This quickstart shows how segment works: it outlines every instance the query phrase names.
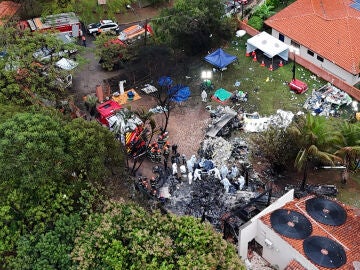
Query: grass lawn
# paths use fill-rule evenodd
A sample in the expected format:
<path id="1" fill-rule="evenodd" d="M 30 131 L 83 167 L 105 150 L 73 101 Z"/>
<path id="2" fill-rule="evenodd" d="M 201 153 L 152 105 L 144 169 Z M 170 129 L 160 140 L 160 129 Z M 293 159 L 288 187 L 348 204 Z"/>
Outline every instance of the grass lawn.
<path id="1" fill-rule="evenodd" d="M 254 62 L 252 57 L 245 57 L 246 49 L 245 43 L 250 36 L 247 35 L 241 38 L 234 39 L 227 48 L 223 48 L 226 52 L 238 56 L 238 61 L 229 65 L 227 70 L 213 73 L 213 82 L 216 89 L 223 88 L 231 92 L 235 90 L 241 90 L 249 93 L 249 101 L 242 104 L 243 109 L 249 112 L 257 111 L 262 115 L 269 115 L 275 113 L 277 109 L 289 110 L 295 113 L 301 110 L 306 99 L 311 93 L 313 89 L 316 89 L 325 84 L 326 82 L 299 65 L 296 65 L 296 78 L 300 79 L 308 84 L 309 88 L 307 92 L 301 95 L 296 94 L 290 90 L 287 84 L 292 78 L 292 72 L 293 62 L 291 61 L 276 70 L 271 71 L 266 67 L 261 67 L 259 62 Z M 236 81 L 240 82 L 240 87 L 234 87 Z M 206 68 L 211 69 L 212 67 L 209 63 Z"/>
<path id="2" fill-rule="evenodd" d="M 308 83 L 309 90 L 303 94 L 299 95 L 290 90 L 286 83 L 292 79 L 292 72 L 293 62 L 291 61 L 280 68 L 270 72 L 267 67 L 261 67 L 259 62 L 254 62 L 252 57 L 245 57 L 245 46 L 246 40 L 251 37 L 247 35 L 240 39 L 237 39 L 230 43 L 228 47 L 223 48 L 226 52 L 238 56 L 238 61 L 228 66 L 228 69 L 222 72 L 214 72 L 212 80 L 216 89 L 223 88 L 231 92 L 235 90 L 241 90 L 249 93 L 249 102 L 239 104 L 246 112 L 259 112 L 261 116 L 267 116 L 275 113 L 277 109 L 289 110 L 295 113 L 299 111 L 304 111 L 303 106 L 304 102 L 313 90 L 317 89 L 328 82 L 314 75 L 310 71 L 296 64 L 296 78 Z M 336 179 L 335 183 L 331 181 L 326 184 L 334 184 L 338 187 L 339 193 L 337 198 L 343 202 L 360 208 L 360 174 L 352 174 L 350 182 L 343 186 Z M 345 118 L 353 112 L 347 108 L 344 108 L 342 114 Z M 205 62 L 200 68 L 211 70 L 212 66 Z M 238 80 L 240 83 L 240 87 L 233 86 Z M 219 103 L 212 101 L 211 104 L 217 106 Z M 227 103 L 232 106 L 231 102 Z"/>
<path id="3" fill-rule="evenodd" d="M 360 209 L 360 175 L 359 173 L 357 174 L 352 174 L 351 176 L 351 180 L 344 186 L 338 187 L 339 191 L 339 193 L 337 197 L 340 201 L 356 207 Z"/>

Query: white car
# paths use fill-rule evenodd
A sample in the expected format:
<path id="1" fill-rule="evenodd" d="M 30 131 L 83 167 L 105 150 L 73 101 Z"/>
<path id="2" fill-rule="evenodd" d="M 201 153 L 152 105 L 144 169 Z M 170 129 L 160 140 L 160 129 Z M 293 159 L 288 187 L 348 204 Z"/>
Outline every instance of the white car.
<path id="1" fill-rule="evenodd" d="M 111 20 L 102 20 L 98 23 L 93 23 L 88 25 L 87 28 L 87 33 L 90 35 L 99 34 L 103 32 L 108 32 L 112 31 L 116 33 L 117 35 L 120 32 L 119 27 L 117 23 Z"/>

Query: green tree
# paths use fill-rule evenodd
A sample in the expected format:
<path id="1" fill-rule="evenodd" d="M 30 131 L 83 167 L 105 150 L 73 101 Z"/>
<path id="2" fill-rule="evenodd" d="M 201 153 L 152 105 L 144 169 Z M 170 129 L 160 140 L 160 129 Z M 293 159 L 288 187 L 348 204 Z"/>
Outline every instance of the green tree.
<path id="1" fill-rule="evenodd" d="M 70 254 L 74 246 L 74 242 L 77 232 L 81 227 L 83 222 L 82 217 L 78 214 L 74 214 L 66 215 L 62 214 L 55 222 L 53 228 L 42 234 L 26 234 L 20 238 L 17 244 L 16 256 L 9 261 L 9 268 L 14 269 L 63 269 L 75 269 L 73 261 L 71 259 Z"/>
<path id="2" fill-rule="evenodd" d="M 340 130 L 343 137 L 343 141 L 340 149 L 335 152 L 335 155 L 341 157 L 346 168 L 343 172 L 342 181 L 345 185 L 349 177 L 349 170 L 355 170 L 358 166 L 360 155 L 360 122 L 352 123 L 344 122 L 341 126 Z"/>
<path id="3" fill-rule="evenodd" d="M 274 8 L 275 7 L 266 3 L 263 4 L 258 6 L 254 9 L 253 14 L 255 16 L 257 16 L 264 20 L 268 18 L 274 14 L 274 12 L 272 11 Z"/>
<path id="4" fill-rule="evenodd" d="M 42 63 L 35 59 L 33 55 L 37 50 L 46 47 L 53 50 L 53 53 L 56 54 L 64 50 L 73 50 L 80 47 L 74 44 L 64 44 L 57 39 L 55 35 L 36 32 L 22 31 L 15 27 L 8 27 L 0 26 L 0 34 L 3 38 L 0 42 L 0 50 L 6 52 L 6 56 L 0 60 L 0 103 L 31 104 L 41 103 L 42 98 L 54 101 L 64 95 L 65 85 L 58 83 L 59 78 L 64 77 L 67 72 L 61 71 L 55 67 L 54 62 L 59 59 L 55 57 L 50 58 L 49 63 Z"/>
<path id="5" fill-rule="evenodd" d="M 81 118 L 77 118 L 68 123 L 64 128 L 68 136 L 68 140 L 66 146 L 67 154 L 71 160 L 71 163 L 68 167 L 68 171 L 77 173 L 78 177 L 81 174 L 86 175 L 87 179 L 94 181 L 100 181 L 110 174 L 111 172 L 121 174 L 124 168 L 124 161 L 122 155 L 121 157 L 120 142 L 116 141 L 113 134 L 107 129 L 98 124 L 96 121 L 85 121 Z"/>
<path id="6" fill-rule="evenodd" d="M 75 211 L 84 215 L 97 209 L 101 202 L 98 192 L 93 186 L 99 186 L 110 173 L 118 173 L 120 177 L 123 170 L 123 163 L 118 143 L 110 132 L 95 122 L 89 122 L 79 119 L 68 122 L 64 121 L 59 114 L 51 110 L 41 113 L 36 111 L 17 114 L 0 123 L 0 168 L 1 172 L 0 179 L 0 224 L 3 228 L 0 232 L 0 250 L 1 258 L 4 259 L 15 254 L 17 243 L 21 236 L 29 234 L 39 235 L 45 233 L 62 214 L 67 215 Z"/>
<path id="7" fill-rule="evenodd" d="M 245 269 L 236 253 L 234 246 L 222 239 L 222 235 L 214 231 L 210 224 L 202 223 L 193 217 L 178 217 L 171 215 L 162 215 L 158 212 L 149 213 L 138 206 L 129 204 L 109 203 L 105 208 L 103 213 L 94 214 L 89 217 L 75 242 L 75 247 L 72 253 L 72 258 L 78 265 L 78 269 Z"/>
<path id="8" fill-rule="evenodd" d="M 92 23 L 98 21 L 102 19 L 109 19 L 116 20 L 115 14 L 124 12 L 126 9 L 126 5 L 136 1 L 130 0 L 107 0 L 105 5 L 98 5 L 98 1 L 86 0 L 72 0 L 69 6 L 72 12 L 74 11 L 81 16 L 82 21 L 86 23 Z M 54 10 L 54 5 L 51 9 Z"/>
<path id="9" fill-rule="evenodd" d="M 259 16 L 253 15 L 248 21 L 248 25 L 249 25 L 258 30 L 261 30 L 263 26 L 263 22 L 264 22 Z"/>
<path id="10" fill-rule="evenodd" d="M 96 49 L 95 53 L 97 57 L 99 57 L 102 68 L 110 71 L 119 66 L 124 66 L 124 62 L 125 62 L 131 59 L 133 55 L 132 54 L 133 51 L 131 47 L 127 47 L 121 42 L 117 38 L 110 34 L 102 34 L 96 37 L 95 43 L 96 45 Z"/>
<path id="11" fill-rule="evenodd" d="M 279 129 L 274 127 L 267 130 L 267 131 L 251 136 L 254 143 L 254 147 L 257 147 L 259 151 L 261 151 L 265 158 L 270 162 L 272 167 L 276 173 L 280 173 L 285 170 L 288 166 L 289 160 L 294 160 L 299 150 L 296 143 L 296 138 L 290 133 L 288 129 Z"/>
<path id="12" fill-rule="evenodd" d="M 290 132 L 296 136 L 296 140 L 299 144 L 300 149 L 295 159 L 294 166 L 299 170 L 303 170 L 303 177 L 300 189 L 304 190 L 306 185 L 309 162 L 316 161 L 323 163 L 323 164 L 334 165 L 334 161 L 339 161 L 340 159 L 336 156 L 332 154 L 335 146 L 341 144 L 341 135 L 335 128 L 331 121 L 321 116 L 314 116 L 308 113 L 306 116 L 298 119 L 299 120 L 290 127 Z"/>
<path id="13" fill-rule="evenodd" d="M 218 45 L 223 40 L 227 40 L 231 38 L 232 34 L 236 27 L 235 25 L 230 23 L 231 19 L 224 17 L 224 11 L 223 4 L 217 0 L 197 0 L 193 1 L 179 0 L 174 3 L 173 7 L 163 9 L 158 17 L 152 20 L 154 30 L 155 34 L 154 37 L 158 42 L 168 44 L 169 47 L 183 49 L 189 54 L 194 55 L 201 52 L 206 51 Z"/>

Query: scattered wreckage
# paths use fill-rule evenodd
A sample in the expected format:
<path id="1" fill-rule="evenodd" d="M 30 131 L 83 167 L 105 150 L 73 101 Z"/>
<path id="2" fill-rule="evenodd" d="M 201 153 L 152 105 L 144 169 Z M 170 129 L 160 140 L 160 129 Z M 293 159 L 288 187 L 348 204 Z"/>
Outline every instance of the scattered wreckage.
<path id="1" fill-rule="evenodd" d="M 180 167 L 179 173 L 173 174 L 171 168 L 164 169 L 162 166 L 154 166 L 153 171 L 155 176 L 150 178 L 140 176 L 136 182 L 136 188 L 151 198 L 160 202 L 162 210 L 180 215 L 190 215 L 199 218 L 203 221 L 208 221 L 219 231 L 226 232 L 226 238 L 229 238 L 229 231 L 232 225 L 227 224 L 236 217 L 241 220 L 241 224 L 233 225 L 238 226 L 246 222 L 251 217 L 265 208 L 269 198 L 258 197 L 265 191 L 265 186 L 253 171 L 248 158 L 249 153 L 246 141 L 238 137 L 228 141 L 221 137 L 209 137 L 202 142 L 198 154 L 198 158 L 194 155 L 187 161 L 177 162 Z M 191 171 L 195 172 L 192 178 Z M 226 183 L 224 178 L 227 178 L 228 184 Z M 234 240 L 237 237 L 233 235 Z"/>
<path id="2" fill-rule="evenodd" d="M 338 188 L 334 185 L 322 185 L 318 184 L 316 185 L 312 185 L 306 184 L 304 190 L 303 190 L 298 186 L 289 184 L 285 186 L 284 190 L 287 191 L 294 189 L 294 196 L 297 198 L 305 197 L 309 194 L 313 194 L 319 196 L 323 196 L 336 197 L 338 193 Z"/>
<path id="3" fill-rule="evenodd" d="M 339 109 L 343 106 L 350 105 L 352 102 L 352 98 L 345 92 L 341 90 L 330 84 L 326 84 L 317 90 L 314 90 L 309 98 L 305 102 L 303 107 L 307 110 L 311 111 L 313 115 L 330 116 L 335 116 L 338 112 Z"/>
<path id="4" fill-rule="evenodd" d="M 290 112 L 279 110 L 269 117 L 262 117 L 257 113 L 250 113 L 238 112 L 227 106 L 219 106 L 214 109 L 210 106 L 206 107 L 210 114 L 211 122 L 206 132 L 206 137 L 201 143 L 197 156 L 193 155 L 188 161 L 175 161 L 175 167 L 180 167 L 180 172 L 160 166 L 155 166 L 153 170 L 155 176 L 151 178 L 140 176 L 136 184 L 137 189 L 145 193 L 150 198 L 158 202 L 163 211 L 181 215 L 190 215 L 212 224 L 215 229 L 223 232 L 225 239 L 231 239 L 233 243 L 237 241 L 239 228 L 269 205 L 280 193 L 274 193 L 272 189 L 273 180 L 270 175 L 266 175 L 266 181 L 261 179 L 259 175 L 255 172 L 249 158 L 250 152 L 247 140 L 241 137 L 230 137 L 232 130 L 241 129 L 247 132 L 261 132 L 272 126 L 280 128 L 285 128 L 293 121 L 294 114 Z M 337 192 L 336 187 L 331 185 L 306 186 L 306 192 L 320 195 L 335 196 Z M 299 196 L 303 195 L 295 186 L 287 186 L 295 189 L 295 194 Z"/>
<path id="5" fill-rule="evenodd" d="M 230 107 L 226 106 L 225 107 L 219 106 L 215 109 L 211 109 L 211 105 L 206 108 L 209 110 L 212 121 L 208 128 L 207 133 L 206 131 L 206 136 L 212 137 L 219 136 L 229 137 L 231 134 L 231 130 L 235 129 L 239 129 L 241 126 L 240 121 L 238 117 L 238 113 L 232 109 Z"/>

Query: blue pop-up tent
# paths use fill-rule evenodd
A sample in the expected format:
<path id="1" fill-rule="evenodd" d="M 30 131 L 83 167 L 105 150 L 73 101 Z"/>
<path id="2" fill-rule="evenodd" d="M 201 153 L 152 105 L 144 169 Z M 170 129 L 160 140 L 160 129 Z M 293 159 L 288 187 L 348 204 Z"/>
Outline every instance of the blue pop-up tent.
<path id="1" fill-rule="evenodd" d="M 223 69 L 229 65 L 230 64 L 237 60 L 237 57 L 233 55 L 230 55 L 220 48 L 208 55 L 204 58 L 205 60 L 219 69 Z"/>
<path id="2" fill-rule="evenodd" d="M 170 97 L 170 100 L 176 102 L 181 102 L 185 101 L 189 98 L 190 94 L 190 90 L 188 86 L 180 85 L 176 85 L 169 89 L 168 93 Z"/>
<path id="3" fill-rule="evenodd" d="M 166 76 L 161 76 L 163 77 L 160 77 L 158 81 L 158 85 L 164 87 L 171 87 L 171 86 L 173 82 L 173 81 L 170 77 Z"/>

